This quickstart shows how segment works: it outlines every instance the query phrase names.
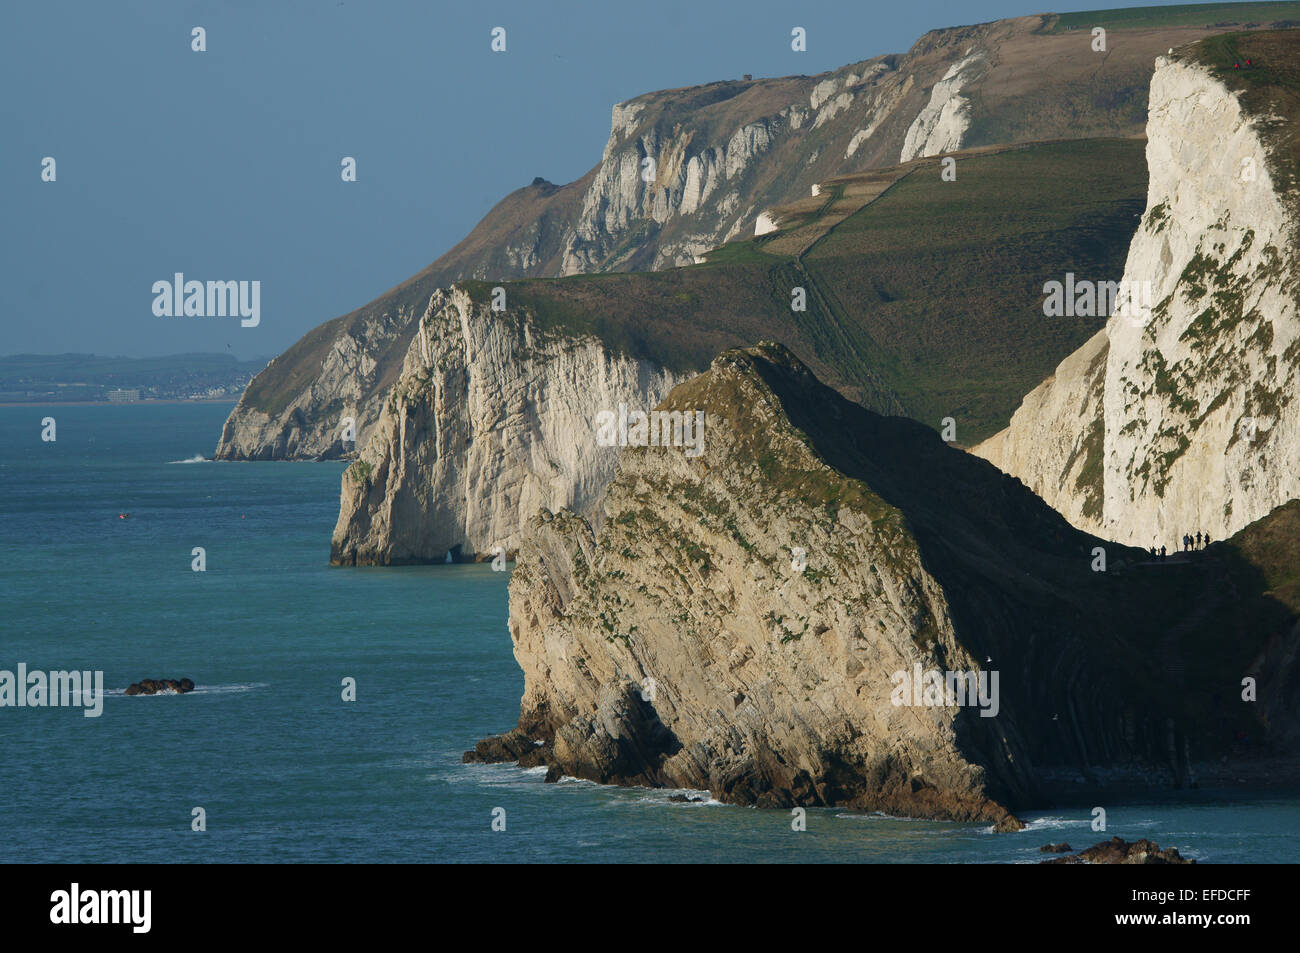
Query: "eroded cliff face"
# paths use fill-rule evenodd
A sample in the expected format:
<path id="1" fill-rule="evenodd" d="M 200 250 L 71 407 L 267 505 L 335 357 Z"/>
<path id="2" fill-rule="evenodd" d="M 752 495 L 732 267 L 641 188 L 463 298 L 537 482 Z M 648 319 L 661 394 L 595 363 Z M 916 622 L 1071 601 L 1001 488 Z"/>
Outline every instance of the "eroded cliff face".
<path id="1" fill-rule="evenodd" d="M 1035 765 L 1066 765 L 1086 775 L 1099 765 L 1173 759 L 1154 692 L 1129 692 L 1122 678 L 1155 679 L 1128 655 L 1116 627 L 1093 617 L 1089 597 L 1104 605 L 1125 583 L 1087 569 L 1092 539 L 1076 532 L 1021 486 L 910 421 L 877 416 L 825 389 L 785 348 L 767 345 L 723 353 L 706 373 L 674 390 L 661 410 L 706 412 L 705 452 L 696 459 L 672 448 L 627 449 L 607 493 L 599 530 L 571 511 L 543 512 L 530 525 L 511 584 L 510 629 L 526 683 L 516 730 L 480 743 L 466 760 L 513 760 L 600 782 L 708 789 L 722 800 L 766 806 L 843 805 L 915 816 L 986 820 L 1015 827 L 1006 810 L 1036 798 Z M 894 704 L 897 673 L 917 670 L 999 676 L 995 713 L 964 706 Z M 1143 763 L 1152 777 L 1174 769 Z M 1125 657 L 1129 676 L 1108 668 Z"/>
<path id="2" fill-rule="evenodd" d="M 1150 174 L 1147 209 L 1131 245 L 1121 288 L 1149 293 L 1150 310 L 1110 316 L 1103 332 L 1060 365 L 1054 377 L 1028 395 L 1007 429 L 974 450 L 1022 480 L 1078 526 L 1129 544 L 1180 547 L 1182 533 L 1206 532 L 1221 540 L 1300 494 L 1300 415 L 1295 400 L 1300 381 L 1300 336 L 1294 272 L 1295 224 L 1286 189 L 1274 186 L 1275 159 L 1261 134 L 1262 117 L 1247 115 L 1239 99 L 1204 64 L 1161 57 L 1151 85 L 1147 156 Z"/>
<path id="3" fill-rule="evenodd" d="M 657 269 L 688 264 L 736 236 L 750 234 L 765 209 L 807 194 L 817 177 L 886 163 L 896 157 L 913 99 L 920 106 L 917 81 L 942 68 L 947 48 L 918 55 L 883 57 L 812 77 L 720 83 L 678 91 L 653 93 L 614 106 L 610 136 L 575 221 L 563 240 L 560 274 L 631 269 Z M 888 129 L 868 150 L 862 144 L 883 125 Z"/>
<path id="4" fill-rule="evenodd" d="M 351 456 L 359 447 L 364 446 L 380 416 L 385 399 L 416 326 L 412 307 L 406 304 L 393 311 L 344 317 L 316 329 L 271 363 L 248 386 L 225 423 L 214 457 L 219 460 L 336 459 Z"/>
<path id="5" fill-rule="evenodd" d="M 903 145 L 899 161 L 905 162 L 915 158 L 941 154 L 959 149 L 970 123 L 971 102 L 962 93 L 965 88 L 983 76 L 988 68 L 985 53 L 974 52 L 953 64 L 933 87 L 929 101 L 909 127 Z"/>
<path id="6" fill-rule="evenodd" d="M 510 554 L 519 548 L 524 521 L 541 507 L 571 506 L 589 516 L 613 471 L 614 457 L 597 443 L 596 416 L 603 411 L 618 412 L 620 404 L 645 410 L 661 400 L 678 378 L 648 362 L 612 352 L 594 338 L 544 333 L 527 311 L 492 311 L 490 301 L 477 302 L 456 286 L 434 294 L 368 443 L 343 476 L 340 513 L 332 543 L 332 562 L 348 565 L 435 562 L 489 557 L 498 547 Z"/>

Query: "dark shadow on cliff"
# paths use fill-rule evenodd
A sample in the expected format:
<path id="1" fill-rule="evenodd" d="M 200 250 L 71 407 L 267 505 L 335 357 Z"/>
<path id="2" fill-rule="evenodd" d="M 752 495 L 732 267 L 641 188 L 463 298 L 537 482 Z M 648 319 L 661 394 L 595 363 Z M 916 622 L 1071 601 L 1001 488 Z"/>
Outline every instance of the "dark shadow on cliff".
<path id="1" fill-rule="evenodd" d="M 841 398 L 780 345 L 730 353 L 750 363 L 827 464 L 868 487 L 905 516 L 921 548 L 925 568 L 943 585 L 961 644 L 987 669 L 1000 671 L 1001 715 L 987 719 L 966 708 L 957 720 L 964 753 L 981 764 L 1005 767 L 1023 751 L 1036 768 L 1055 767 L 1091 783 L 1098 767 L 1141 761 L 1163 767 L 1172 784 L 1188 783 L 1188 762 L 1252 749 L 1261 753 L 1296 749 L 1297 654 L 1295 624 L 1300 608 L 1300 502 L 1292 502 L 1230 540 L 1182 562 L 1152 562 L 1143 551 L 1099 539 L 1075 529 L 1023 485 L 986 462 L 944 443 L 933 430 L 910 419 L 883 417 Z M 994 768 L 992 791 L 1016 805 L 1039 800 L 1040 793 L 1022 786 L 1018 770 Z M 1261 658 L 1267 670 L 1260 678 L 1272 694 L 1269 705 L 1240 702 L 1241 680 Z M 1107 571 L 1093 571 L 1096 547 L 1105 550 Z"/>

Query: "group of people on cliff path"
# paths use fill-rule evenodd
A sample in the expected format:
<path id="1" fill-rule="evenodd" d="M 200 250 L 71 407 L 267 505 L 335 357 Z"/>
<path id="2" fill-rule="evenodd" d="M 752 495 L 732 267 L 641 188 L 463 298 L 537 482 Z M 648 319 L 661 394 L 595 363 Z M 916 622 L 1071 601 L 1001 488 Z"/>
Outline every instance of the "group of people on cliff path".
<path id="1" fill-rule="evenodd" d="M 1195 535 L 1185 533 L 1182 538 L 1183 551 L 1186 552 L 1203 549 L 1209 545 L 1211 541 L 1209 534 L 1198 531 Z M 1166 559 L 1168 550 L 1163 545 L 1158 548 L 1153 545 L 1149 550 L 1152 559 Z"/>

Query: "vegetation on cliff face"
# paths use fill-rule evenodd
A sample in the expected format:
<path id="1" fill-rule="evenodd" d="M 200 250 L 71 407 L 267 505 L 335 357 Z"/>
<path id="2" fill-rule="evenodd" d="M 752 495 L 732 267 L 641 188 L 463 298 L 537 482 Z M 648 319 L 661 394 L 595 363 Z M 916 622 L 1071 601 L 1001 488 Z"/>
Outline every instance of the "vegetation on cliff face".
<path id="1" fill-rule="evenodd" d="M 373 466 L 370 462 L 360 459 L 355 461 L 349 466 L 345 472 L 347 476 L 355 482 L 364 486 L 369 487 L 373 473 Z"/>
<path id="2" fill-rule="evenodd" d="M 1179 46 L 1161 58 L 1152 82 L 1148 153 L 1151 206 L 1129 249 L 1124 281 L 1147 289 L 1154 305 L 1149 321 L 1109 323 L 1104 377 L 1098 397 L 1075 413 L 1070 394 L 1092 395 L 1090 373 L 1080 373 L 1093 349 L 1081 348 L 1025 400 L 1013 426 L 978 451 L 1033 487 L 1077 524 L 1127 542 L 1174 545 L 1186 528 L 1209 530 L 1222 539 L 1300 493 L 1287 459 L 1296 442 L 1297 336 L 1300 284 L 1294 275 L 1300 184 L 1287 170 L 1299 109 L 1300 30 L 1235 33 Z"/>

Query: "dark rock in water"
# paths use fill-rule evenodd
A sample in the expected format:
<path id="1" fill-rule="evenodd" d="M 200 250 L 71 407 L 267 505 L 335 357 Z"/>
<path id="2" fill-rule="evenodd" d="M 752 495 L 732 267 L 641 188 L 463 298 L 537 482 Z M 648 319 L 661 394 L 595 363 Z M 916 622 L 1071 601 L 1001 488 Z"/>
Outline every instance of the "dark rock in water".
<path id="1" fill-rule="evenodd" d="M 1074 849 L 1067 843 L 1063 842 L 1059 844 L 1048 844 L 1040 847 L 1040 852 L 1053 853 L 1070 853 Z"/>
<path id="2" fill-rule="evenodd" d="M 683 794 L 674 794 L 667 799 L 673 803 L 706 803 L 706 798 Z"/>
<path id="3" fill-rule="evenodd" d="M 547 763 L 546 753 L 550 746 L 548 741 L 538 744 L 523 731 L 516 729 L 501 735 L 485 739 L 479 742 L 474 750 L 465 752 L 462 758 L 462 763 L 496 763 L 516 761 L 523 767 L 532 767 Z"/>
<path id="4" fill-rule="evenodd" d="M 152 695 L 162 693 L 168 693 L 183 694 L 194 690 L 195 684 L 190 678 L 183 678 L 179 680 L 171 679 L 144 679 L 131 685 L 124 691 L 127 696 L 143 695 Z"/>
<path id="5" fill-rule="evenodd" d="M 1130 864 L 1196 864 L 1194 859 L 1182 858 L 1176 848 L 1161 849 L 1155 842 L 1145 839 L 1129 843 L 1117 836 L 1108 841 L 1100 843 L 1077 854 L 1045 860 L 1041 863 Z"/>

